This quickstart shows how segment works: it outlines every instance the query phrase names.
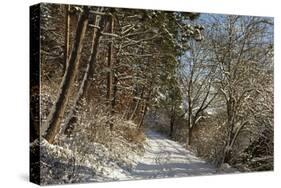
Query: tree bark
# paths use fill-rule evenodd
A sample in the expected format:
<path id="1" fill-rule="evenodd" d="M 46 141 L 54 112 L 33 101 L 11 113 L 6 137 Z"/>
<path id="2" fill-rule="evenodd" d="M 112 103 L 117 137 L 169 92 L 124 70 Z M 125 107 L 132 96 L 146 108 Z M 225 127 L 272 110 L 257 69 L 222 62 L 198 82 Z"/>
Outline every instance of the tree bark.
<path id="1" fill-rule="evenodd" d="M 64 59 L 63 70 L 63 74 L 64 74 L 68 63 L 69 51 L 69 47 L 70 31 L 70 14 L 69 16 L 70 5 L 65 5 L 65 36 L 64 53 Z"/>
<path id="2" fill-rule="evenodd" d="M 69 59 L 69 63 L 66 70 L 65 74 L 61 83 L 61 85 L 56 102 L 55 102 L 49 115 L 45 126 L 46 130 L 45 135 L 46 140 L 50 143 L 53 143 L 55 138 L 58 133 L 60 129 L 60 125 L 64 114 L 69 96 L 70 95 L 71 87 L 74 84 L 75 78 L 78 72 L 78 68 L 80 63 L 80 59 L 82 50 L 83 43 L 83 39 L 85 35 L 87 27 L 88 21 L 88 9 L 89 8 L 85 7 L 83 9 L 83 13 L 80 15 L 79 20 L 77 26 L 75 39 L 71 55 Z"/>

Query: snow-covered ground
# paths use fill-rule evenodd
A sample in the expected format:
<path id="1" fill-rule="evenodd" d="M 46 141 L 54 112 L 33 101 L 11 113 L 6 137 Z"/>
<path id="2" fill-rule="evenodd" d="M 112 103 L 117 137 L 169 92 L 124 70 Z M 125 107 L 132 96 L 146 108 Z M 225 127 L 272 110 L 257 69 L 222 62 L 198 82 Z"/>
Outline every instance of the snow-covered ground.
<path id="1" fill-rule="evenodd" d="M 147 135 L 145 150 L 145 153 L 143 157 L 139 162 L 138 165 L 133 168 L 130 176 L 134 179 L 160 178 L 167 177 L 178 177 L 200 175 L 207 175 L 216 173 L 216 168 L 210 164 L 202 160 L 195 156 L 192 152 L 187 150 L 182 146 L 178 143 L 167 138 L 154 131 L 147 131 L 146 135 Z"/>
<path id="2" fill-rule="evenodd" d="M 167 138 L 156 132 L 150 130 L 146 132 L 145 151 L 143 156 L 130 154 L 128 165 L 120 165 L 119 162 L 111 158 L 109 150 L 98 144 L 91 145 L 95 148 L 89 154 L 82 156 L 68 149 L 65 149 L 56 145 L 50 145 L 45 140 L 41 141 L 41 184 L 60 184 L 69 183 L 96 182 L 124 180 L 149 179 L 154 178 L 179 177 L 190 176 L 207 175 L 221 173 L 230 173 L 237 172 L 234 168 L 228 167 L 219 170 L 212 165 L 197 157 L 191 152 L 178 143 Z M 76 156 L 76 160 L 72 157 Z"/>

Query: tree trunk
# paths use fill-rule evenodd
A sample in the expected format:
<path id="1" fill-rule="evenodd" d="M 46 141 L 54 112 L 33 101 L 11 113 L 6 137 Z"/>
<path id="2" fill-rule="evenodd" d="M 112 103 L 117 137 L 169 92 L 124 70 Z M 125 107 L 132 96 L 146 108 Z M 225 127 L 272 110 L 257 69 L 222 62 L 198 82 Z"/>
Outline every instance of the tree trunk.
<path id="1" fill-rule="evenodd" d="M 68 65 L 65 74 L 61 83 L 60 91 L 59 91 L 57 99 L 54 105 L 53 106 L 46 123 L 45 128 L 47 128 L 45 135 L 46 140 L 50 143 L 54 143 L 53 142 L 55 138 L 60 129 L 60 126 L 66 107 L 69 96 L 70 95 L 71 87 L 74 84 L 75 78 L 78 72 L 78 68 L 80 63 L 80 59 L 82 50 L 83 43 L 83 39 L 85 35 L 87 27 L 88 21 L 88 8 L 84 7 L 82 15 L 80 15 L 79 20 L 77 26 L 75 39 Z"/>
<path id="2" fill-rule="evenodd" d="M 171 117 L 170 124 L 170 132 L 169 136 L 172 138 L 173 137 L 174 123 L 174 119 L 175 118 Z"/>
<path id="3" fill-rule="evenodd" d="M 231 157 L 232 144 L 234 140 L 234 132 L 233 134 L 234 128 L 234 112 L 233 105 L 234 105 L 232 101 L 232 97 L 230 95 L 230 99 L 227 102 L 227 128 L 228 130 L 227 135 L 228 133 L 225 147 L 223 149 L 223 154 L 221 162 L 218 164 L 221 165 L 224 163 L 228 163 L 230 161 Z"/>
<path id="4" fill-rule="evenodd" d="M 191 101 L 191 97 L 192 96 L 188 95 L 188 105 L 189 103 L 188 112 L 188 124 L 187 128 L 188 132 L 187 139 L 187 146 L 190 146 L 191 145 L 192 131 L 194 124 L 193 126 L 192 117 L 192 110 Z"/>
<path id="5" fill-rule="evenodd" d="M 170 121 L 170 133 L 169 135 L 172 139 L 173 135 L 174 128 L 175 116 L 175 108 L 173 107 L 172 109 Z"/>
<path id="6" fill-rule="evenodd" d="M 85 83 L 82 95 L 81 97 L 85 98 L 87 94 L 87 92 L 90 86 L 91 81 L 93 80 L 93 76 L 95 71 L 95 65 L 98 51 L 99 43 L 101 36 L 101 32 L 104 30 L 105 26 L 106 19 L 102 16 L 99 22 L 99 28 L 101 29 L 96 30 L 96 34 L 95 41 L 91 44 L 93 44 L 91 54 L 89 61 L 89 73 L 87 75 L 87 80 L 86 78 Z"/>
<path id="7" fill-rule="evenodd" d="M 243 128 L 248 122 L 249 121 L 246 121 L 241 124 L 243 125 L 240 125 L 236 130 L 234 134 L 234 132 L 230 132 L 229 140 L 228 140 L 226 145 L 224 149 L 223 157 L 221 162 L 220 165 L 224 163 L 229 163 L 230 159 L 231 161 L 232 149 L 234 144 L 238 136 Z M 234 128 L 230 129 L 233 131 Z M 234 123 L 232 126 L 234 127 Z"/>
<path id="8" fill-rule="evenodd" d="M 138 126 L 138 128 L 141 128 L 143 126 L 144 120 L 147 110 L 148 106 L 148 101 L 149 103 L 152 94 L 153 88 L 151 88 L 149 91 L 148 96 L 145 98 L 144 103 L 144 107 L 143 107 L 141 120 Z M 153 83 L 152 81 L 151 83 Z M 152 84 L 150 85 L 152 86 Z"/>
<path id="9" fill-rule="evenodd" d="M 113 64 L 113 41 L 111 40 L 108 45 L 108 62 L 107 66 L 109 71 L 108 70 L 107 77 L 107 98 L 109 102 L 109 104 L 111 104 L 112 96 L 112 84 L 113 78 L 112 80 L 113 76 L 112 77 L 113 70 L 112 72 Z M 109 26 L 109 33 L 113 33 L 114 24 L 114 20 L 112 16 L 111 15 Z"/>
<path id="10" fill-rule="evenodd" d="M 191 146 L 192 142 L 192 135 L 193 131 L 192 133 L 193 129 L 194 128 L 190 127 L 188 133 L 188 138 L 187 145 L 190 146 Z"/>
<path id="11" fill-rule="evenodd" d="M 187 141 L 187 146 L 190 146 L 192 143 L 191 144 L 192 140 L 192 136 L 193 132 L 191 131 L 193 131 L 194 123 L 192 120 L 192 115 L 190 110 L 189 112 L 188 119 L 188 123 L 187 130 L 188 130 L 187 134 L 187 138 L 186 143 Z"/>
<path id="12" fill-rule="evenodd" d="M 108 60 L 107 65 L 108 69 L 107 78 L 107 97 L 109 110 L 112 116 L 112 94 L 113 70 L 113 37 L 112 39 L 109 43 L 108 48 Z M 114 27 L 114 17 L 112 16 L 110 17 L 109 28 L 109 33 L 113 33 Z M 111 132 L 113 128 L 113 123 L 109 122 Z"/>
<path id="13" fill-rule="evenodd" d="M 72 107 L 66 120 L 64 126 L 61 130 L 62 133 L 66 134 L 70 134 L 72 129 L 75 128 L 71 124 L 72 120 L 76 114 L 75 110 L 79 104 L 79 103 L 84 96 L 85 98 L 85 94 L 88 88 L 90 81 L 90 76 L 94 75 L 94 70 L 97 54 L 99 43 L 99 42 L 101 35 L 101 31 L 99 30 L 103 30 L 104 26 L 104 19 L 98 20 L 98 16 L 95 16 L 95 25 L 99 25 L 100 29 L 94 28 L 92 40 L 91 50 L 91 54 L 89 59 L 82 82 L 76 97 L 74 101 L 75 101 L 73 107 Z"/>
<path id="14" fill-rule="evenodd" d="M 129 119 L 130 120 L 132 120 L 134 117 L 139 107 L 141 101 L 143 97 L 144 92 L 144 88 L 142 88 L 142 93 L 141 91 L 140 99 L 138 99 L 134 109 Z"/>
<path id="15" fill-rule="evenodd" d="M 62 128 L 60 132 L 66 134 L 70 134 L 74 127 L 73 126 L 75 125 L 73 125 L 76 121 L 76 111 L 79 105 L 80 105 L 79 103 L 81 100 L 85 84 L 86 79 L 89 71 L 89 65 L 88 63 L 82 82 L 75 99 L 74 98 L 74 103 L 71 108 L 67 118 L 66 119 Z"/>
<path id="16" fill-rule="evenodd" d="M 68 63 L 69 51 L 69 47 L 70 31 L 70 14 L 69 16 L 70 5 L 65 5 L 65 36 L 64 53 L 64 59 L 63 70 L 63 74 L 64 74 Z"/>
<path id="17" fill-rule="evenodd" d="M 144 120 L 147 110 L 147 102 L 145 99 L 145 102 L 142 112 L 141 120 L 138 126 L 138 128 L 141 128 L 143 126 Z"/>
<path id="18" fill-rule="evenodd" d="M 112 97 L 111 108 L 111 114 L 114 115 L 115 111 L 116 102 L 117 100 L 116 101 L 117 95 L 117 89 L 118 79 L 116 75 L 114 77 L 113 95 Z"/>
<path id="19" fill-rule="evenodd" d="M 222 165 L 224 163 L 228 163 L 230 161 L 231 157 L 231 149 L 228 145 L 227 148 L 224 152 L 224 159 Z"/>

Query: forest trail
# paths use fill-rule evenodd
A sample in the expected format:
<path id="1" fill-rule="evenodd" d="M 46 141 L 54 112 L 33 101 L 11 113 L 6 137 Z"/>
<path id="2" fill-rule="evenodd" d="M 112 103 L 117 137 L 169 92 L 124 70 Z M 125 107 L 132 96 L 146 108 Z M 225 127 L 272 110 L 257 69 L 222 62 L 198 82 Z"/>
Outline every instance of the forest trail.
<path id="1" fill-rule="evenodd" d="M 167 138 L 154 131 L 150 130 L 146 132 L 147 139 L 146 137 L 145 151 L 144 155 L 138 163 L 132 170 L 130 175 L 134 179 L 162 178 L 167 177 L 178 177 L 200 175 L 207 175 L 216 173 L 216 168 L 210 164 L 205 161 L 198 158 L 190 151 L 186 149 L 178 143 Z"/>
<path id="2" fill-rule="evenodd" d="M 128 161 L 133 161 L 133 165 L 129 166 L 124 165 L 113 160 L 109 156 L 109 151 L 97 143 L 91 146 L 96 148 L 86 156 L 76 155 L 77 163 L 70 160 L 74 153 L 70 150 L 56 145 L 49 144 L 45 139 L 41 140 L 41 145 L 40 149 L 41 154 L 40 159 L 42 164 L 41 171 L 43 173 L 51 172 L 50 175 L 43 176 L 41 185 L 84 182 L 97 182 L 112 181 L 127 180 L 150 179 L 156 178 L 179 177 L 217 174 L 220 173 L 232 173 L 239 172 L 234 168 L 218 169 L 216 167 L 197 157 L 190 151 L 186 149 L 178 143 L 156 132 L 150 130 L 146 131 L 145 150 L 143 156 L 139 156 L 131 155 L 131 159 L 127 158 Z M 34 145 L 39 142 L 38 141 L 34 143 Z M 81 160 L 83 156 L 85 160 Z"/>

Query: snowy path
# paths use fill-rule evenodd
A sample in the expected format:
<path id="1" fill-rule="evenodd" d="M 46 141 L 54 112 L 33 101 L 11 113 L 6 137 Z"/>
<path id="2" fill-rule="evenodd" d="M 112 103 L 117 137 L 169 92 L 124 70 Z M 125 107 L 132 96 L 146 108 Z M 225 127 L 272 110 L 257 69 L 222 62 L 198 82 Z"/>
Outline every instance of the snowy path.
<path id="1" fill-rule="evenodd" d="M 216 168 L 204 161 L 198 158 L 191 152 L 186 149 L 176 142 L 168 139 L 161 135 L 157 133 L 152 131 L 148 131 L 146 140 L 147 144 L 145 147 L 145 153 L 143 157 L 131 172 L 129 176 L 133 179 L 163 178 L 164 177 L 178 177 L 198 175 L 216 174 Z"/>
<path id="2" fill-rule="evenodd" d="M 58 184 L 84 182 L 98 182 L 111 181 L 126 180 L 147 179 L 156 178 L 194 176 L 197 175 L 207 175 L 221 173 L 234 173 L 239 171 L 229 168 L 225 171 L 219 171 L 212 165 L 198 158 L 191 152 L 176 142 L 169 139 L 153 131 L 146 131 L 146 137 L 145 152 L 143 156 L 132 155 L 130 161 L 134 163 L 133 167 L 121 166 L 109 158 L 109 153 L 106 148 L 97 143 L 93 145 L 94 150 L 84 158 L 83 163 L 77 162 L 73 167 L 73 161 L 69 161 L 69 159 L 73 159 L 73 154 L 72 150 L 66 149 L 60 146 L 50 144 L 45 140 L 43 139 L 40 144 L 40 151 L 41 173 L 47 174 L 41 180 L 43 185 L 50 184 Z M 79 160 L 81 156 L 77 155 Z"/>

